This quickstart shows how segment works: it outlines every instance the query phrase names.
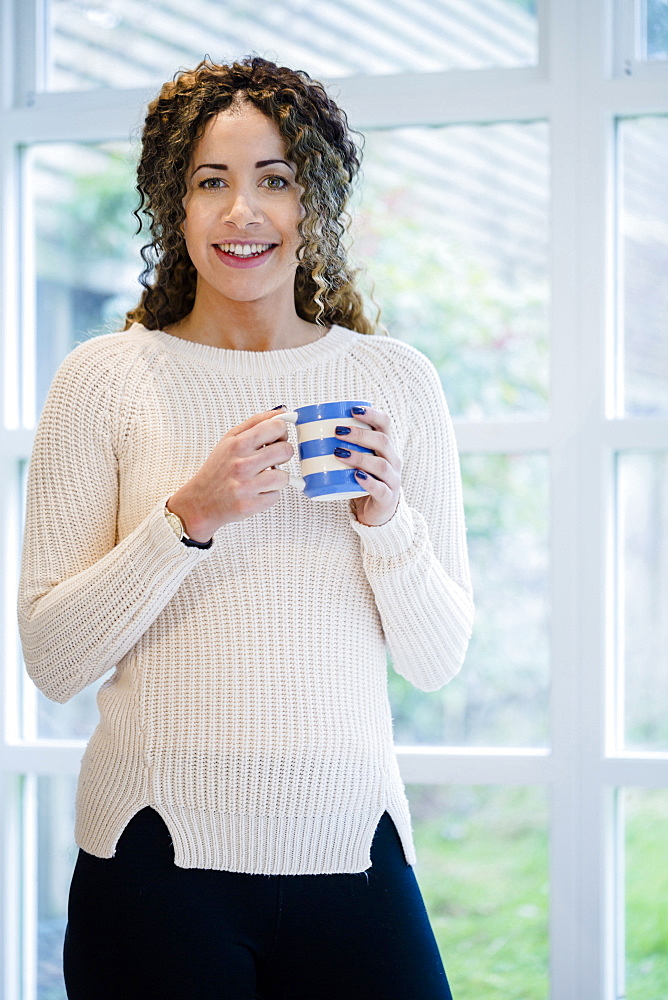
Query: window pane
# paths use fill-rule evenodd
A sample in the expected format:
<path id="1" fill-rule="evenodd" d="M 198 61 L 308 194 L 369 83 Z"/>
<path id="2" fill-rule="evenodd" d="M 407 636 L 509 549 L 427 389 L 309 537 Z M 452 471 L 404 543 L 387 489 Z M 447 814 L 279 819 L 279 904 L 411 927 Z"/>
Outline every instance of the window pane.
<path id="1" fill-rule="evenodd" d="M 207 54 L 217 62 L 255 53 L 324 78 L 358 74 L 377 74 L 535 65 L 538 58 L 538 30 L 535 0 L 414 0 L 405 4 L 391 0 L 191 0 L 187 5 L 179 0 L 51 0 L 50 88 L 60 90 L 157 85 L 170 78 L 178 68 L 195 66 Z"/>
<path id="2" fill-rule="evenodd" d="M 625 743 L 628 748 L 659 751 L 668 749 L 668 630 L 668 459 L 668 452 L 629 452 L 618 456 L 619 560 L 619 594 L 621 606 L 622 644 L 620 651 L 624 684 Z"/>
<path id="3" fill-rule="evenodd" d="M 74 800 L 76 779 L 68 775 L 41 777 L 37 781 L 38 793 L 38 1000 L 66 1000 L 62 969 L 62 949 L 67 916 L 67 902 L 71 877 L 77 853 L 73 832 L 74 826 Z"/>
<path id="4" fill-rule="evenodd" d="M 548 626 L 548 460 L 543 454 L 463 456 L 461 462 L 476 611 L 473 635 L 462 673 L 438 693 L 422 693 L 390 669 L 389 680 L 395 725 L 395 737 L 397 744 L 508 747 L 534 747 L 547 745 L 547 712 L 549 673 Z"/>
<path id="5" fill-rule="evenodd" d="M 97 684 L 87 688 L 65 704 L 55 704 L 40 693 L 37 697 L 37 738 L 42 739 L 59 739 L 68 740 L 77 739 L 88 740 L 99 719 L 96 702 L 97 691 L 104 679 Z"/>
<path id="6" fill-rule="evenodd" d="M 544 1000 L 548 995 L 548 865 L 547 808 L 545 791 L 536 788 L 452 787 L 413 785 L 407 788 L 413 817 L 418 860 L 417 875 L 456 1000 Z"/>
<path id="7" fill-rule="evenodd" d="M 620 336 L 624 345 L 623 355 L 624 409 L 629 416 L 668 415 L 668 284 L 666 278 L 668 264 L 668 117 L 642 117 L 619 121 L 619 142 L 621 189 L 620 231 L 619 240 L 622 298 L 620 321 Z"/>
<path id="8" fill-rule="evenodd" d="M 626 1000 L 653 1000 L 668 996 L 668 866 L 666 862 L 666 845 L 668 841 L 668 791 L 632 789 L 625 792 L 624 799 L 626 832 Z"/>
<path id="9" fill-rule="evenodd" d="M 55 370 L 72 347 L 94 334 L 122 327 L 124 312 L 138 301 L 140 288 L 137 281 L 141 263 L 132 212 L 137 202 L 134 186 L 134 167 L 126 145 L 109 143 L 96 145 L 44 143 L 28 149 L 26 167 L 32 230 L 35 289 L 36 361 L 36 408 L 39 413 Z"/>
<path id="10" fill-rule="evenodd" d="M 646 29 L 647 55 L 649 59 L 668 59 L 668 0 L 647 0 L 647 20 Z"/>
<path id="11" fill-rule="evenodd" d="M 545 122 L 384 130 L 368 133 L 365 150 L 363 204 L 356 218 L 356 257 L 367 267 L 388 332 L 411 343 L 429 355 L 440 372 L 453 415 L 474 419 L 519 416 L 533 417 L 546 415 L 548 394 L 548 134 Z"/>

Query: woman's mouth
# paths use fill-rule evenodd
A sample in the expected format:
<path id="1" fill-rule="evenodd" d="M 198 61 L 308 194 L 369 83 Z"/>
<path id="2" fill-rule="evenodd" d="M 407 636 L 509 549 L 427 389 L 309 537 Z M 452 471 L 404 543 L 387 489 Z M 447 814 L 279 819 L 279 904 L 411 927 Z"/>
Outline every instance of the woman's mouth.
<path id="1" fill-rule="evenodd" d="M 236 267 L 250 267 L 258 265 L 266 259 L 277 244 L 265 243 L 223 243 L 213 245 L 216 255 L 229 266 Z"/>

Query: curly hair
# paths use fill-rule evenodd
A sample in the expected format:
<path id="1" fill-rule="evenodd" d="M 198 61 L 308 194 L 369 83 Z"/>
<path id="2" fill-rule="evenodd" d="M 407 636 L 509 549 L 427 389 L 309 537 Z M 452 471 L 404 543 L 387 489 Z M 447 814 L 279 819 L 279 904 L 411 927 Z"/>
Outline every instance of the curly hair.
<path id="1" fill-rule="evenodd" d="M 360 147 L 353 139 L 345 113 L 328 96 L 323 86 L 303 71 L 295 71 L 261 58 L 250 56 L 229 65 L 218 65 L 205 58 L 195 69 L 176 74 L 149 105 L 142 135 L 142 152 L 136 177 L 140 201 L 135 213 L 141 230 L 145 216 L 152 240 L 141 249 L 144 267 L 139 279 L 144 288 L 139 304 L 126 314 L 126 330 L 134 321 L 156 330 L 178 321 L 188 314 L 194 305 L 197 273 L 187 251 L 182 229 L 185 216 L 186 175 L 194 148 L 210 118 L 232 106 L 240 98 L 251 103 L 276 124 L 286 144 L 286 155 L 296 166 L 296 182 L 302 186 L 304 215 L 299 225 L 300 242 L 295 279 L 295 306 L 299 317 L 322 326 L 337 324 L 367 334 L 376 333 L 376 325 L 365 315 L 363 299 L 355 283 L 356 271 L 349 265 L 344 241 L 349 220 L 346 207 L 361 160 Z"/>

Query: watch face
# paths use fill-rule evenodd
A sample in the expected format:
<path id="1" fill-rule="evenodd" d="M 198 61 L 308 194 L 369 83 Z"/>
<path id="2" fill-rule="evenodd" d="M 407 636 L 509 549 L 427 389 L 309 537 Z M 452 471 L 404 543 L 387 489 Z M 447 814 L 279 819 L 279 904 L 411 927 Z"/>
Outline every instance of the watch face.
<path id="1" fill-rule="evenodd" d="M 172 529 L 179 540 L 182 538 L 184 531 L 182 523 L 179 516 L 165 509 L 165 516 Z"/>

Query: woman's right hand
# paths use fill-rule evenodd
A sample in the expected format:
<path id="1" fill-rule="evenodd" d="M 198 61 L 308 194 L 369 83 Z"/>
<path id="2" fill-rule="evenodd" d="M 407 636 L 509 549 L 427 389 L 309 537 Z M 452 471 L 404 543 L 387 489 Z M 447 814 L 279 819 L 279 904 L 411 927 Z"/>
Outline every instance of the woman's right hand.
<path id="1" fill-rule="evenodd" d="M 287 424 L 271 410 L 253 416 L 231 429 L 222 437 L 198 472 L 167 501 L 168 509 L 179 516 L 189 537 L 198 542 L 207 542 L 219 527 L 225 524 L 246 519 L 273 506 L 280 499 L 280 491 L 288 485 L 289 477 L 287 471 L 274 467 L 291 459 L 295 450 L 287 439 Z"/>

